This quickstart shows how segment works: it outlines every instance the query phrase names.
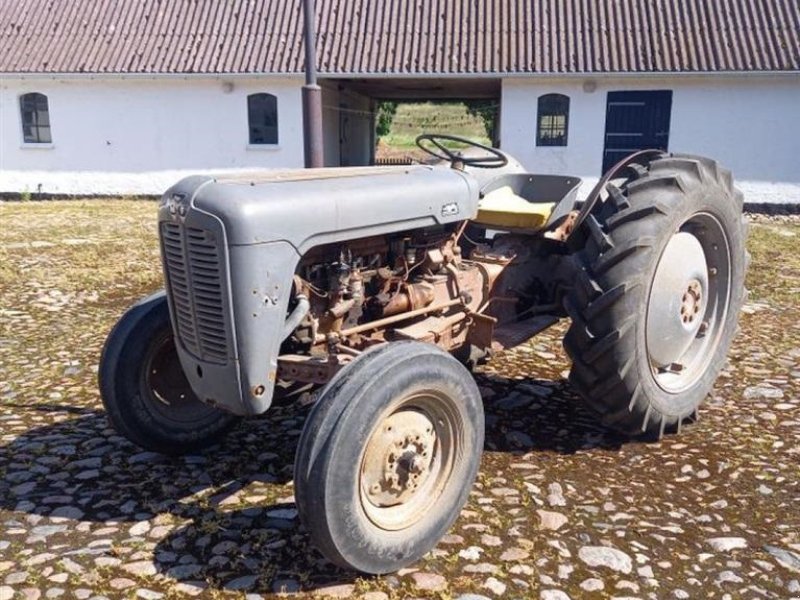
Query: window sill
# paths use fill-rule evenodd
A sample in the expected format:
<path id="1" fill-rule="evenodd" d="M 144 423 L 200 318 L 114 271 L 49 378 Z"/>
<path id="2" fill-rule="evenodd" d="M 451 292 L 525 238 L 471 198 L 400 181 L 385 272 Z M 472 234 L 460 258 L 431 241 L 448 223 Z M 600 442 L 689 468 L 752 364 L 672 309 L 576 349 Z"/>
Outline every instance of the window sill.
<path id="1" fill-rule="evenodd" d="M 247 144 L 246 150 L 251 151 L 277 151 L 281 149 L 281 146 L 278 144 Z"/>
<path id="2" fill-rule="evenodd" d="M 53 143 L 24 143 L 19 147 L 24 150 L 48 150 L 56 148 Z"/>

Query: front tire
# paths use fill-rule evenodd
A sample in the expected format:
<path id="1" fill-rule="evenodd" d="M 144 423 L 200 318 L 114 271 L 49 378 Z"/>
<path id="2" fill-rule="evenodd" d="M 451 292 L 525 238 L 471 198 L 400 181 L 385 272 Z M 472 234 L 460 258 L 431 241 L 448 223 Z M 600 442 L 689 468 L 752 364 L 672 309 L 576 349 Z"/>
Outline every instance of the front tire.
<path id="1" fill-rule="evenodd" d="M 742 216 L 742 194 L 733 187 L 731 173 L 705 158 L 663 155 L 648 163 L 630 165 L 622 174 L 626 179 L 607 184 L 605 200 L 597 203 L 573 235 L 582 248 L 574 255 L 579 269 L 579 279 L 564 303 L 572 322 L 563 344 L 573 363 L 569 379 L 582 397 L 601 415 L 603 423 L 624 434 L 656 436 L 679 429 L 683 420 L 694 415 L 722 369 L 736 330 L 738 316 L 744 297 L 744 278 L 748 258 L 745 247 L 746 225 Z"/>
<path id="2" fill-rule="evenodd" d="M 141 301 L 129 309 L 117 323 L 107 338 L 101 357 L 98 377 L 102 400 L 110 420 L 115 429 L 130 441 L 145 449 L 169 455 L 179 455 L 200 450 L 214 443 L 236 423 L 236 417 L 204 403 L 197 398 L 184 375 L 175 349 L 166 296 L 162 291 Z"/>
<path id="3" fill-rule="evenodd" d="M 368 351 L 347 366 L 327 385 L 309 416 L 300 439 L 295 466 L 295 496 L 301 520 L 309 531 L 314 544 L 330 561 L 342 567 L 372 574 L 392 572 L 416 561 L 433 548 L 456 519 L 467 498 L 477 474 L 484 437 L 484 420 L 481 396 L 472 377 L 454 358 L 432 345 L 415 342 L 396 342 Z"/>

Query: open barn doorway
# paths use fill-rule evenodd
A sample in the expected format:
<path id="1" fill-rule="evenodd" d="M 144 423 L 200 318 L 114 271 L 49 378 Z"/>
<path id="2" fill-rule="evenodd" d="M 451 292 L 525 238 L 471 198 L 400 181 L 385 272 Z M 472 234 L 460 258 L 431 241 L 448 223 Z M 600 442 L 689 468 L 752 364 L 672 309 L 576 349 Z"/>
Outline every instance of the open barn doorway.
<path id="1" fill-rule="evenodd" d="M 354 166 L 384 164 L 409 164 L 422 159 L 424 155 L 417 151 L 414 141 L 420 133 L 447 133 L 470 138 L 483 144 L 499 147 L 500 116 L 500 81 L 492 79 L 433 78 L 429 79 L 393 79 L 376 77 L 371 79 L 327 79 L 321 82 L 323 89 L 323 123 L 326 166 Z"/>

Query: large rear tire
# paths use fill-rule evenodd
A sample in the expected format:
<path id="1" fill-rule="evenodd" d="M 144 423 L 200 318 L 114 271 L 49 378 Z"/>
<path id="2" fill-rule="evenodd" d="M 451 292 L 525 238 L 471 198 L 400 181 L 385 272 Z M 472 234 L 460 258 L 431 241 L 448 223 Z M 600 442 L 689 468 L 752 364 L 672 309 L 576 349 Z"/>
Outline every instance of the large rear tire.
<path id="1" fill-rule="evenodd" d="M 112 425 L 121 435 L 142 448 L 169 455 L 178 455 L 200 450 L 214 443 L 236 423 L 236 417 L 200 401 L 192 390 L 183 372 L 176 352 L 166 296 L 160 292 L 141 301 L 129 309 L 117 323 L 107 338 L 101 357 L 98 377 L 102 400 Z"/>
<path id="2" fill-rule="evenodd" d="M 300 439 L 295 465 L 295 496 L 300 516 L 315 545 L 330 561 L 342 567 L 372 574 L 392 572 L 416 561 L 433 548 L 459 515 L 477 474 L 483 444 L 484 422 L 481 397 L 472 376 L 454 358 L 432 345 L 415 342 L 396 342 L 368 351 L 347 366 L 327 385 L 309 416 Z"/>
<path id="3" fill-rule="evenodd" d="M 745 295 L 744 280 L 748 258 L 745 247 L 746 223 L 742 216 L 743 195 L 733 187 L 731 174 L 709 159 L 689 156 L 663 155 L 646 164 L 634 163 L 621 173 L 626 179 L 608 183 L 604 200 L 597 203 L 573 235 L 582 248 L 574 255 L 581 275 L 564 302 L 572 322 L 563 344 L 573 361 L 570 380 L 585 401 L 601 415 L 603 423 L 627 435 L 660 435 L 679 429 L 684 419 L 694 416 L 721 371 L 737 327 L 737 319 Z"/>

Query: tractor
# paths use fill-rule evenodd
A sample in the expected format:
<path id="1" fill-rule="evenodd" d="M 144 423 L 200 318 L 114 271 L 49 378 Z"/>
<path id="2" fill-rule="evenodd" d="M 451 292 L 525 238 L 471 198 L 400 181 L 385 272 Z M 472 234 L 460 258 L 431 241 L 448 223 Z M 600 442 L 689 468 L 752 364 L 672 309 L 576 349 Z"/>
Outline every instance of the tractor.
<path id="1" fill-rule="evenodd" d="M 531 174 L 505 152 L 454 136 L 426 133 L 416 141 L 436 161 L 408 166 L 269 171 L 185 178 L 164 193 L 157 211 L 165 287 L 127 310 L 109 334 L 100 363 L 99 382 L 103 403 L 115 430 L 145 449 L 172 455 L 197 451 L 216 443 L 240 418 L 263 414 L 272 403 L 277 385 L 319 385 L 298 443 L 294 468 L 294 494 L 299 515 L 314 544 L 328 560 L 345 568 L 373 574 L 395 571 L 423 557 L 456 521 L 477 475 L 484 439 L 484 404 L 470 369 L 500 352 L 520 345 L 564 318 L 570 323 L 562 344 L 572 361 L 570 383 L 606 426 L 627 435 L 658 438 L 693 420 L 725 362 L 745 295 L 746 237 L 742 194 L 734 188 L 732 174 L 710 159 L 655 150 L 638 152 L 613 166 L 582 201 L 578 177 Z"/>

